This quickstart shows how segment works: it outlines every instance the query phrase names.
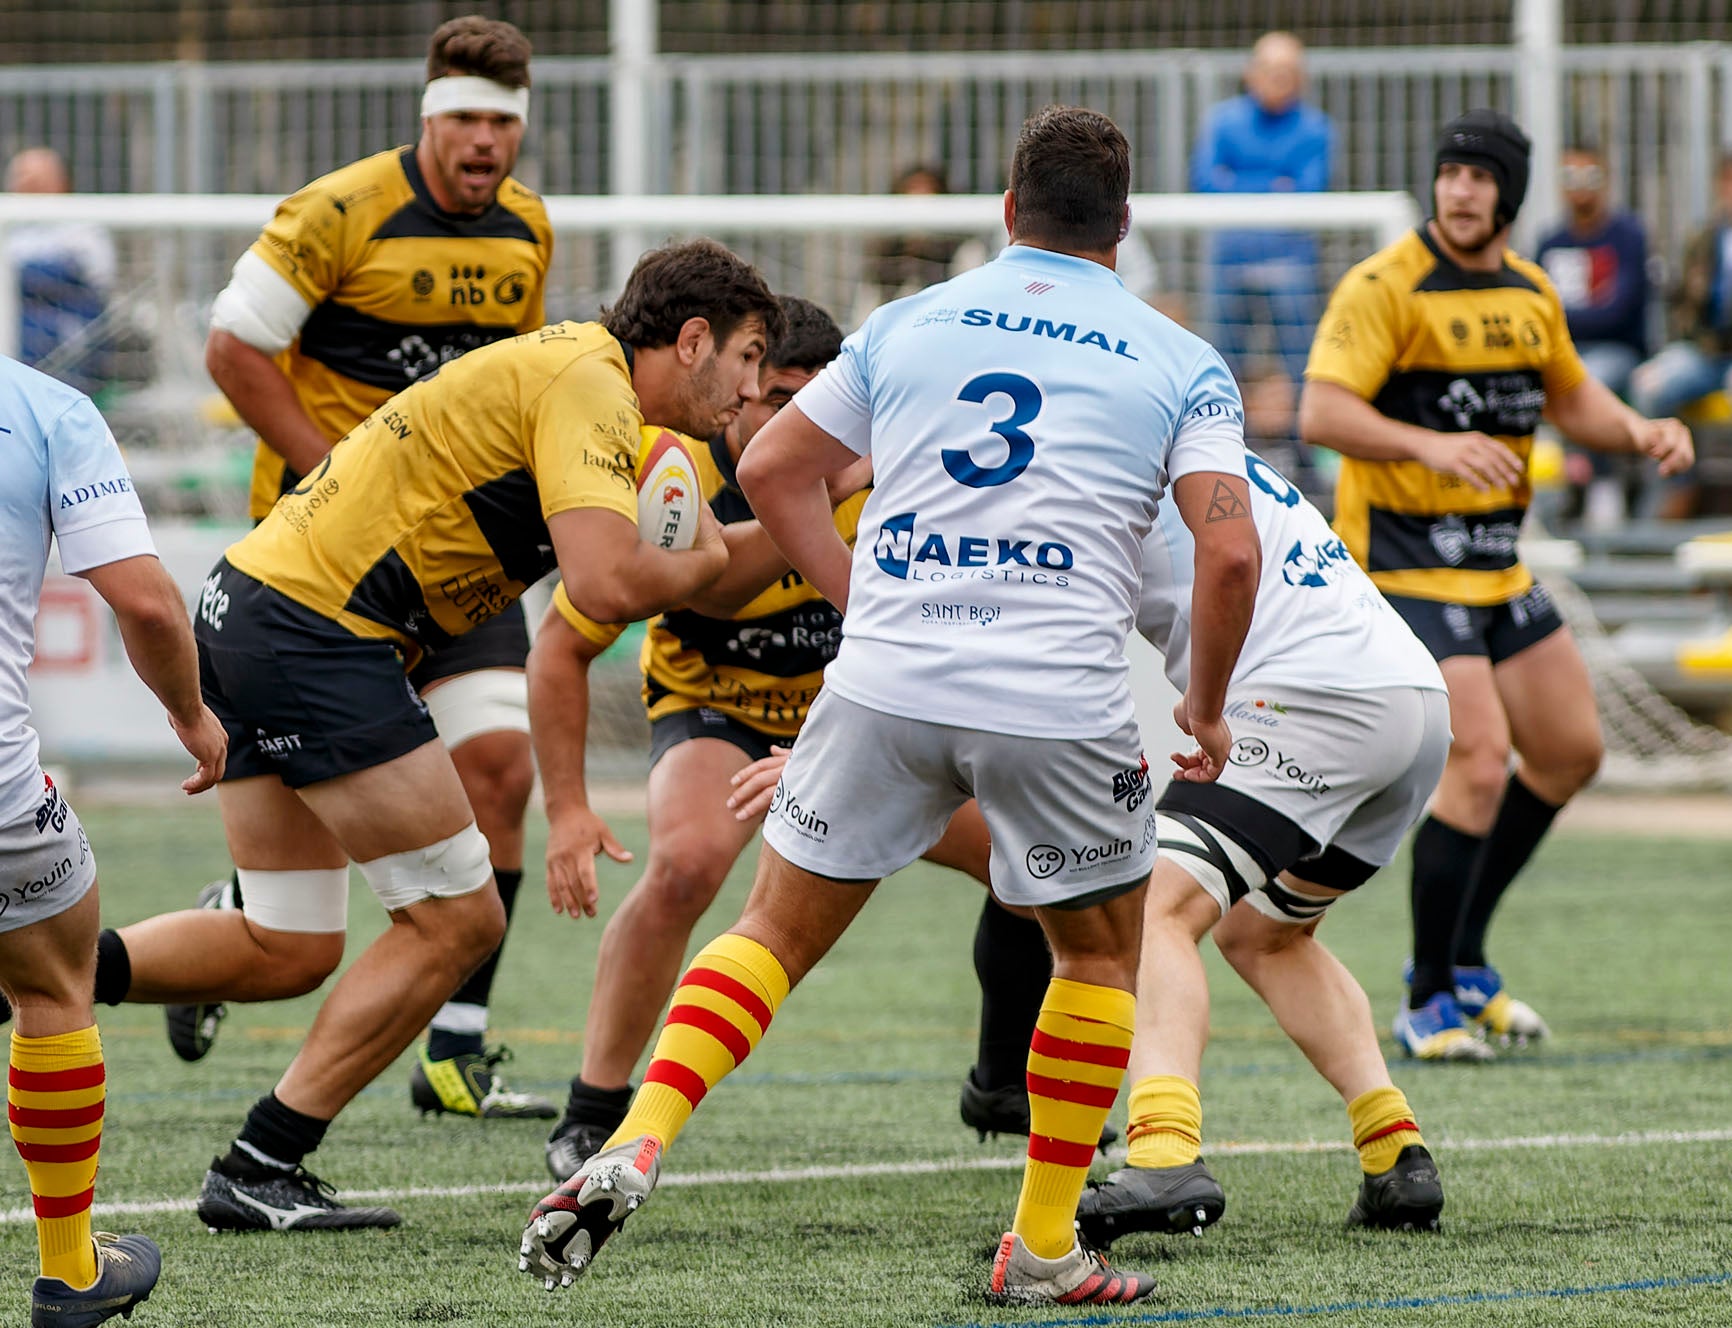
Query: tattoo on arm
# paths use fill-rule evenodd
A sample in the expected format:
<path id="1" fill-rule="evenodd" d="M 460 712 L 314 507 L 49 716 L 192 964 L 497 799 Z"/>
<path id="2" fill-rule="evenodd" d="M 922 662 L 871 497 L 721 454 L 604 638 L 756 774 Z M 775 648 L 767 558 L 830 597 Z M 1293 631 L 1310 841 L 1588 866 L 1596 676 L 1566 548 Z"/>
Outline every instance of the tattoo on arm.
<path id="1" fill-rule="evenodd" d="M 1205 518 L 1206 524 L 1249 516 L 1248 508 L 1225 481 L 1217 480 Z"/>

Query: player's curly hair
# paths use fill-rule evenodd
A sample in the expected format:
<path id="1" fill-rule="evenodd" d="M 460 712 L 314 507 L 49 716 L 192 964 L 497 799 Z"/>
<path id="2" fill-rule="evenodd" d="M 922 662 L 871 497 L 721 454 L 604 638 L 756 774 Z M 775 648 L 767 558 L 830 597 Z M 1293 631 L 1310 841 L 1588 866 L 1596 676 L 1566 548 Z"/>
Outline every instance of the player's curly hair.
<path id="1" fill-rule="evenodd" d="M 428 81 L 449 75 L 465 75 L 485 78 L 511 89 L 530 87 L 529 63 L 532 45 L 522 32 L 510 22 L 469 15 L 448 20 L 436 30 L 430 39 L 427 62 Z"/>
<path id="2" fill-rule="evenodd" d="M 1083 108 L 1053 105 L 1038 111 L 1023 124 L 1010 164 L 1010 188 L 1016 201 L 1016 239 L 1028 239 L 1078 251 L 1102 251 L 1112 248 L 1122 237 L 1130 175 L 1129 144 L 1115 123 L 1104 114 Z"/>
<path id="3" fill-rule="evenodd" d="M 782 307 L 756 268 L 715 240 L 697 239 L 660 246 L 645 253 L 637 262 L 615 304 L 602 308 L 600 322 L 626 346 L 650 349 L 673 345 L 683 326 L 693 317 L 707 320 L 718 347 L 745 321 L 755 318 L 763 324 L 767 344 L 774 344 L 787 330 Z"/>
<path id="4" fill-rule="evenodd" d="M 820 370 L 840 353 L 842 333 L 832 316 L 816 303 L 798 296 L 781 295 L 779 301 L 786 323 L 784 331 L 770 345 L 765 357 L 766 363 L 777 368 L 810 371 Z"/>

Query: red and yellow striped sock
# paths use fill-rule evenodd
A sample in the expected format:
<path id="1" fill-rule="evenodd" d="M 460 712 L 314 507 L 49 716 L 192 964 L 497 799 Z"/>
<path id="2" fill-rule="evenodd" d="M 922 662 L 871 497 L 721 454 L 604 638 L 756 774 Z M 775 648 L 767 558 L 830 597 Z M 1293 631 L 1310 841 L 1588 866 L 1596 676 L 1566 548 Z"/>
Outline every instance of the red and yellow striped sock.
<path id="1" fill-rule="evenodd" d="M 621 1124 L 608 1141 L 606 1148 L 648 1134 L 669 1145 L 707 1092 L 748 1057 L 790 989 L 787 974 L 775 956 L 758 942 L 730 933 L 716 938 L 699 953 L 681 980 L 643 1082 Z"/>
<path id="2" fill-rule="evenodd" d="M 1197 1161 L 1200 1155 L 1202 1111 L 1198 1086 L 1181 1076 L 1149 1076 L 1135 1081 L 1129 1097 L 1128 1142 L 1128 1163 L 1135 1167 L 1154 1168 L 1182 1166 Z"/>
<path id="3" fill-rule="evenodd" d="M 97 1275 L 90 1214 L 98 1162 L 105 1097 L 105 1073 L 99 1032 L 95 1026 L 47 1038 L 28 1038 L 12 1033 L 8 1092 L 10 1133 L 27 1170 L 35 1210 L 41 1274 L 80 1289 L 93 1285 Z"/>
<path id="4" fill-rule="evenodd" d="M 1408 1102 L 1401 1090 L 1391 1085 L 1367 1091 L 1347 1105 L 1355 1145 L 1359 1153 L 1363 1172 L 1372 1175 L 1379 1174 L 1393 1167 L 1401 1150 L 1408 1145 L 1423 1145 L 1423 1140 Z"/>
<path id="5" fill-rule="evenodd" d="M 1076 1207 L 1106 1119 L 1122 1083 L 1134 1029 L 1135 997 L 1131 992 L 1055 978 L 1050 983 L 1033 1035 L 1027 1074 L 1031 1123 L 1027 1162 L 1012 1229 L 1035 1256 L 1051 1259 L 1066 1254 L 1073 1246 Z"/>

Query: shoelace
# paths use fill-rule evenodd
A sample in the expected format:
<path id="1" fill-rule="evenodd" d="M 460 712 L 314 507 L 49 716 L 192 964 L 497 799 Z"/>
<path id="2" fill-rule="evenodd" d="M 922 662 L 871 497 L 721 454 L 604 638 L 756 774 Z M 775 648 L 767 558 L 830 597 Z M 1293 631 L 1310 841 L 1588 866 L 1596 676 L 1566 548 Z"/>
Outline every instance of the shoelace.
<path id="1" fill-rule="evenodd" d="M 287 1174 L 287 1179 L 301 1187 L 308 1196 L 316 1198 L 335 1198 L 336 1187 L 313 1174 L 303 1166 L 297 1166 L 294 1171 Z"/>
<path id="2" fill-rule="evenodd" d="M 122 1264 L 130 1264 L 133 1260 L 132 1254 L 117 1245 L 119 1237 L 113 1233 L 101 1232 L 94 1232 L 92 1238 L 96 1247 L 99 1265 L 112 1261 Z"/>

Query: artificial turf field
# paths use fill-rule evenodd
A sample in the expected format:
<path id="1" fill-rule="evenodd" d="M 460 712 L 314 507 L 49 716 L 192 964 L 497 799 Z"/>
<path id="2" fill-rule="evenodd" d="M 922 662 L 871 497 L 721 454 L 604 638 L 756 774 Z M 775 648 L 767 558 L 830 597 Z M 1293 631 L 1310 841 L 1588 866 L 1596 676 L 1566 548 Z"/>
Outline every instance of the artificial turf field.
<path id="1" fill-rule="evenodd" d="M 1552 1046 L 1483 1066 L 1393 1065 L 1442 1170 L 1448 1201 L 1439 1237 L 1344 1231 L 1340 1225 L 1358 1180 L 1341 1106 L 1210 948 L 1215 1037 L 1204 1066 L 1206 1155 L 1228 1194 L 1227 1216 L 1202 1239 L 1129 1237 L 1114 1246 L 1116 1262 L 1156 1273 L 1160 1290 L 1136 1307 L 1092 1312 L 995 1311 L 981 1297 L 992 1249 L 1015 1203 L 1021 1140 L 978 1141 L 956 1119 L 957 1085 L 972 1059 L 977 1002 L 970 956 L 978 889 L 937 869 L 917 867 L 888 883 L 840 947 L 791 998 L 753 1058 L 709 1098 L 671 1152 L 662 1187 L 576 1286 L 551 1296 L 515 1269 L 516 1240 L 528 1205 L 547 1188 L 540 1123 L 419 1117 L 408 1107 L 406 1059 L 347 1109 L 309 1165 L 356 1202 L 391 1202 L 405 1219 L 394 1232 L 208 1235 L 189 1210 L 204 1169 L 293 1054 L 317 998 L 234 1010 L 211 1057 L 192 1067 L 173 1058 L 154 1007 L 102 1008 L 110 1091 L 97 1205 L 98 1228 L 149 1233 L 165 1251 L 163 1282 L 134 1323 L 213 1327 L 369 1324 L 534 1325 L 926 1325 L 1291 1320 L 1322 1325 L 1727 1325 L 1732 1313 L 1732 843 L 1600 836 L 1578 832 L 1548 842 L 1494 925 L 1492 959 L 1558 1033 Z M 495 993 L 494 1026 L 517 1053 L 510 1080 L 560 1099 L 577 1058 L 599 924 L 552 917 L 532 869 Z M 213 804 L 162 810 L 80 809 L 101 863 L 105 921 L 112 925 L 181 905 L 226 866 Z M 1399 864 L 1335 910 L 1322 935 L 1368 987 L 1381 1026 L 1393 1010 L 1405 945 L 1405 869 Z M 20 1322 L 36 1262 L 22 1167 L 0 1166 L 1 1322 Z M 351 955 L 383 919 L 358 876 L 352 887 Z M 756 851 L 750 848 L 709 920 L 713 933 L 736 917 Z M 634 878 L 633 868 L 603 865 L 604 902 L 616 900 Z M 616 817 L 615 828 L 642 855 L 642 823 Z M 529 863 L 539 864 L 542 824 L 533 820 Z"/>

